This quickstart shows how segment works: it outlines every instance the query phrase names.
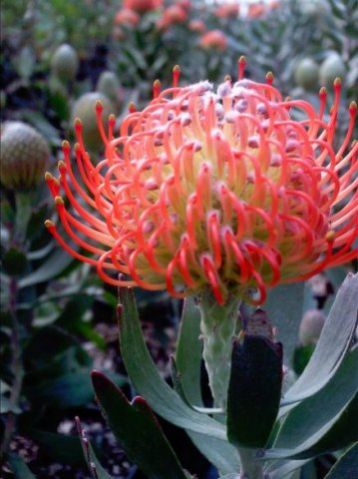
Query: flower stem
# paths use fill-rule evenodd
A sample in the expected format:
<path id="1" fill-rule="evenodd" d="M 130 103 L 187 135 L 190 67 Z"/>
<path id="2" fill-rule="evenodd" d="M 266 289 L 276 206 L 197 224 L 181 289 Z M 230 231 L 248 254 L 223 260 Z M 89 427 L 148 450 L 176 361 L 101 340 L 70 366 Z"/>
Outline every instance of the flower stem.
<path id="1" fill-rule="evenodd" d="M 226 410 L 227 394 L 230 372 L 230 368 L 232 347 L 232 340 L 235 333 L 238 317 L 238 310 L 240 302 L 237 298 L 230 298 L 225 305 L 219 305 L 210 291 L 205 290 L 198 299 L 199 306 L 201 314 L 201 330 L 203 342 L 203 356 L 208 374 L 209 378 L 209 383 L 214 401 L 214 406 Z"/>
<path id="2" fill-rule="evenodd" d="M 16 415 L 14 411 L 18 406 L 18 402 L 20 398 L 24 373 L 22 359 L 22 355 L 20 343 L 20 328 L 17 316 L 16 309 L 17 285 L 16 279 L 11 279 L 10 286 L 10 313 L 12 320 L 12 334 L 11 338 L 12 354 L 12 371 L 14 379 L 9 400 L 9 411 L 7 414 L 5 421 L 5 425 L 2 442 L 0 448 L 0 462 L 2 463 L 9 446 L 10 441 L 16 425 Z"/>
<path id="3" fill-rule="evenodd" d="M 241 466 L 240 475 L 240 479 L 264 479 L 264 475 L 262 466 L 259 462 L 255 461 L 256 450 L 243 448 L 238 448 L 240 459 Z"/>
<path id="4" fill-rule="evenodd" d="M 33 203 L 36 192 L 16 192 L 16 212 L 14 230 L 15 238 L 19 243 L 24 244 L 26 241 L 26 235 L 28 224 L 32 214 L 33 210 Z"/>

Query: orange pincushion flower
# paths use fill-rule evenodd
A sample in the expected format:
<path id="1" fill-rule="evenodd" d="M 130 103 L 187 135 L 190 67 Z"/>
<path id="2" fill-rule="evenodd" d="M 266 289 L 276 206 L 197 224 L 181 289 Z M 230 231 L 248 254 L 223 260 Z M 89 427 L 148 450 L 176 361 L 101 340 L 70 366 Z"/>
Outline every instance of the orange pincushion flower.
<path id="1" fill-rule="evenodd" d="M 333 150 L 340 95 L 340 81 L 335 81 L 335 99 L 329 115 L 326 119 L 326 90 L 320 92 L 320 109 L 317 113 L 309 102 L 298 100 L 283 100 L 278 90 L 272 86 L 272 74 L 265 85 L 243 78 L 244 59 L 240 61 L 239 81 L 233 83 L 228 79 L 216 89 L 207 81 L 181 88 L 177 85 L 179 72 L 175 69 L 173 87 L 161 92 L 159 81 L 153 85 L 154 98 L 143 111 L 132 110 L 122 123 L 118 137 L 114 137 L 114 118 L 110 117 L 107 135 L 101 120 L 101 106 L 97 107 L 99 126 L 105 146 L 105 159 L 96 165 L 92 164 L 83 144 L 80 121 L 75 124 L 79 143 L 75 146 L 77 168 L 72 164 L 69 143 L 63 145 L 64 161 L 59 164 L 60 182 L 48 173 L 46 177 L 65 231 L 71 239 L 92 256 L 86 256 L 74 250 L 60 234 L 51 220 L 45 224 L 61 246 L 78 259 L 96 266 L 103 280 L 114 285 L 137 285 L 150 290 L 166 289 L 174 296 L 195 294 L 210 286 L 219 304 L 223 304 L 232 293 L 256 304 L 264 302 L 267 288 L 278 284 L 304 280 L 324 269 L 358 257 L 358 249 L 350 250 L 358 234 L 358 181 L 357 142 L 349 148 L 357 107 L 353 102 L 349 109 L 350 121 L 345 138 L 337 151 Z M 306 116 L 302 121 L 294 120 L 297 111 Z M 68 199 L 71 209 L 66 208 L 60 192 Z M 117 273 L 131 276 L 127 279 Z"/>
<path id="2" fill-rule="evenodd" d="M 192 2 L 189 0 L 179 0 L 175 2 L 175 5 L 180 7 L 188 11 L 192 8 Z"/>
<path id="3" fill-rule="evenodd" d="M 124 8 L 134 10 L 140 13 L 144 13 L 161 7 L 163 3 L 163 0 L 124 0 L 123 5 Z"/>
<path id="4" fill-rule="evenodd" d="M 195 20 L 195 19 L 190 21 L 188 26 L 191 31 L 199 33 L 202 33 L 206 31 L 206 27 L 205 23 L 201 20 Z"/>
<path id="5" fill-rule="evenodd" d="M 217 30 L 211 30 L 201 35 L 199 44 L 202 48 L 207 49 L 215 49 L 221 51 L 227 50 L 228 42 L 226 35 L 221 30 L 215 29 Z"/>
<path id="6" fill-rule="evenodd" d="M 163 23 L 167 26 L 179 23 L 182 23 L 186 21 L 188 15 L 186 11 L 181 7 L 178 5 L 174 5 L 170 6 L 164 10 L 162 20 L 163 18 Z"/>
<path id="7" fill-rule="evenodd" d="M 127 25 L 135 27 L 139 22 L 140 18 L 137 12 L 131 9 L 126 8 L 122 8 L 124 9 L 119 10 L 115 16 L 114 23 L 117 25 Z"/>
<path id="8" fill-rule="evenodd" d="M 224 18 L 237 17 L 240 11 L 240 8 L 238 4 L 234 4 L 230 3 L 228 4 L 223 4 L 217 7 L 214 12 L 215 16 L 219 17 L 220 18 Z"/>

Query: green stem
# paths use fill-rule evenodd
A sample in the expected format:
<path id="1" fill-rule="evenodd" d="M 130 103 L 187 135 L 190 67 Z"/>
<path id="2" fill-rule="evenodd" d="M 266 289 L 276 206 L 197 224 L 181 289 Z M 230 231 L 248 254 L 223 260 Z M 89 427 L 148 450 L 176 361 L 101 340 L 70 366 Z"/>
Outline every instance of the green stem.
<path id="1" fill-rule="evenodd" d="M 14 379 L 12 386 L 11 394 L 9 400 L 9 411 L 6 417 L 3 437 L 0 449 L 0 462 L 2 463 L 9 446 L 16 424 L 16 415 L 14 411 L 18 406 L 18 402 L 20 398 L 24 373 L 22 361 L 22 355 L 20 341 L 20 327 L 17 316 L 16 309 L 17 287 L 17 279 L 12 279 L 10 283 L 10 313 L 12 320 L 12 334 L 11 338 L 12 354 L 12 371 Z"/>
<path id="2" fill-rule="evenodd" d="M 199 306 L 201 314 L 201 330 L 203 342 L 203 356 L 209 378 L 209 384 L 214 400 L 214 405 L 225 410 L 226 406 L 228 385 L 229 384 L 232 344 L 232 340 L 234 336 L 238 319 L 238 310 L 240 302 L 238 298 L 230 298 L 225 305 L 219 305 L 210 291 L 205 290 L 198 299 Z"/>
<path id="3" fill-rule="evenodd" d="M 26 242 L 26 237 L 27 227 L 33 211 L 33 203 L 35 192 L 17 192 L 15 197 L 16 201 L 16 212 L 14 230 L 14 236 L 17 242 L 22 244 Z"/>
<path id="4" fill-rule="evenodd" d="M 240 479 L 264 479 L 264 475 L 263 470 L 261 463 L 255 460 L 256 450 L 243 448 L 238 448 L 240 459 L 241 468 L 240 473 Z"/>

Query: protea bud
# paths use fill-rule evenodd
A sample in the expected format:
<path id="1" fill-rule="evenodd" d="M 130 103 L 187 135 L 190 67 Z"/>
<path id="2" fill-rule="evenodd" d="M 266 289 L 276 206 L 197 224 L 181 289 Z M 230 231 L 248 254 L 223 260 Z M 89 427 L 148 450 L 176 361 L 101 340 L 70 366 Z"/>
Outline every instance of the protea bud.
<path id="1" fill-rule="evenodd" d="M 329 55 L 322 64 L 319 72 L 320 80 L 321 84 L 328 87 L 332 87 L 334 82 L 335 78 L 344 76 L 346 71 L 344 63 L 341 57 L 336 53 L 332 53 L 334 54 Z"/>
<path id="2" fill-rule="evenodd" d="M 103 71 L 99 77 L 96 88 L 96 90 L 106 96 L 113 104 L 118 106 L 120 102 L 120 94 L 121 88 L 119 80 L 115 73 L 108 71 Z"/>
<path id="3" fill-rule="evenodd" d="M 67 44 L 62 44 L 55 52 L 51 60 L 51 69 L 53 74 L 60 79 L 64 81 L 72 80 L 75 78 L 78 68 L 79 61 L 78 56 L 75 50 L 72 46 Z"/>
<path id="4" fill-rule="evenodd" d="M 82 95 L 74 104 L 72 112 L 72 119 L 77 127 L 81 124 L 83 138 L 88 148 L 93 151 L 97 151 L 102 145 L 102 139 L 97 126 L 98 120 L 97 106 L 100 105 L 102 118 L 108 118 L 109 115 L 113 113 L 115 109 L 108 97 L 99 92 L 90 92 Z"/>
<path id="5" fill-rule="evenodd" d="M 317 87 L 318 81 L 319 71 L 319 67 L 315 61 L 308 57 L 299 61 L 295 70 L 295 80 L 297 84 L 307 90 L 310 90 Z"/>
<path id="6" fill-rule="evenodd" d="M 48 165 L 50 154 L 50 150 L 47 142 L 39 132 L 29 125 L 22 122 L 8 121 L 1 126 L 1 151 L 0 155 L 1 171 L 1 182 L 6 188 L 19 191 L 22 190 L 30 190 L 34 188 L 39 184 Z"/>

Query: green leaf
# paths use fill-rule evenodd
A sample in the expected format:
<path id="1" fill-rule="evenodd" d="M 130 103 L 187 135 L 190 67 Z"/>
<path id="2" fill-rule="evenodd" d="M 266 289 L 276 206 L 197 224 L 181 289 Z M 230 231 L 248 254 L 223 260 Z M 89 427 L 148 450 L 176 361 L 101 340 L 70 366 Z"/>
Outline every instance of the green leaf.
<path id="1" fill-rule="evenodd" d="M 297 342 L 299 326 L 302 318 L 302 313 L 304 301 L 305 287 L 304 282 L 287 285 L 281 285 L 272 289 L 269 293 L 267 301 L 263 308 L 276 328 L 278 333 L 277 338 L 283 345 L 284 363 L 288 365 L 292 365 L 293 355 Z"/>
<path id="2" fill-rule="evenodd" d="M 21 50 L 19 54 L 15 57 L 14 62 L 16 70 L 20 77 L 28 81 L 33 74 L 36 63 L 36 58 L 33 49 L 29 46 L 24 46 Z"/>
<path id="3" fill-rule="evenodd" d="M 36 479 L 36 477 L 31 471 L 25 462 L 22 458 L 14 454 L 10 454 L 8 458 L 9 463 L 13 473 L 15 474 L 15 478 L 18 479 Z"/>
<path id="4" fill-rule="evenodd" d="M 281 344 L 274 343 L 268 339 L 261 336 L 245 335 L 243 342 L 236 341 L 233 347 L 227 409 L 227 433 L 230 442 L 237 446 L 251 448 L 263 448 L 267 442 L 279 409 L 282 380 L 282 351 Z"/>
<path id="5" fill-rule="evenodd" d="M 310 396 L 321 390 L 334 375 L 342 362 L 347 352 L 356 329 L 358 320 L 357 312 L 358 310 L 358 274 L 354 275 L 348 274 L 344 282 L 338 292 L 336 298 L 329 315 L 325 322 L 322 332 L 314 352 L 308 364 L 303 373 L 285 395 L 282 404 L 289 404 Z"/>
<path id="6" fill-rule="evenodd" d="M 143 398 L 137 396 L 130 405 L 124 395 L 106 376 L 98 372 L 92 372 L 93 385 L 98 401 L 110 427 L 119 441 L 129 458 L 138 465 L 141 470 L 151 479 L 186 479 L 186 475 L 180 465 L 156 418 Z"/>
<path id="7" fill-rule="evenodd" d="M 72 256 L 71 256 L 65 251 L 61 249 L 56 249 L 54 253 L 35 271 L 31 273 L 19 281 L 19 287 L 23 288 L 47 281 L 54 278 L 59 275 L 74 261 Z"/>
<path id="8" fill-rule="evenodd" d="M 347 356 L 334 376 L 323 389 L 314 395 L 302 401 L 291 410 L 283 421 L 274 443 L 274 449 L 267 451 L 265 457 L 270 459 L 279 458 L 307 458 L 328 451 L 347 446 L 353 439 L 357 432 L 356 423 L 351 419 L 357 409 L 357 402 L 355 398 L 358 381 L 358 347 Z"/>
<path id="9" fill-rule="evenodd" d="M 137 309 L 135 304 L 133 292 L 129 289 L 121 289 L 120 294 L 123 310 L 119 321 L 120 333 L 120 348 L 127 372 L 136 389 L 146 400 L 155 412 L 170 422 L 184 429 L 204 455 L 221 470 L 229 472 L 237 470 L 239 462 L 237 451 L 226 440 L 226 428 L 221 424 L 207 416 L 192 410 L 168 385 L 159 374 L 143 340 Z"/>
<path id="10" fill-rule="evenodd" d="M 273 463 L 269 463 L 268 467 L 263 470 L 268 473 L 270 479 L 276 479 L 291 478 L 290 474 L 292 474 L 308 462 L 311 460 L 309 459 L 302 460 L 292 460 L 278 461 Z"/>
<path id="11" fill-rule="evenodd" d="M 194 411 L 187 406 L 175 391 L 171 389 L 159 374 L 144 343 L 132 289 L 124 288 L 120 290 L 120 297 L 123 308 L 122 315 L 119 322 L 120 332 L 120 347 L 127 372 L 136 389 L 146 400 L 155 412 L 170 422 L 180 427 L 215 437 L 226 441 L 226 432 L 224 426 L 216 421 L 200 413 Z"/>
<path id="12" fill-rule="evenodd" d="M 87 438 L 85 432 L 82 428 L 80 420 L 77 416 L 75 419 L 81 443 L 84 458 L 86 462 L 88 468 L 91 473 L 95 472 L 95 477 L 98 479 L 113 479 L 102 466 L 96 455 L 94 450 L 90 442 Z"/>
<path id="13" fill-rule="evenodd" d="M 199 451 L 216 467 L 221 474 L 231 473 L 240 469 L 240 460 L 236 448 L 229 443 L 207 435 L 201 434 L 189 430 L 185 430 L 190 438 Z"/>
<path id="14" fill-rule="evenodd" d="M 338 460 L 331 470 L 325 477 L 325 479 L 352 479 L 357 476 L 358 466 L 358 441 L 353 446 L 348 449 Z"/>
<path id="15" fill-rule="evenodd" d="M 201 389 L 201 361 L 202 343 L 199 338 L 200 334 L 200 313 L 199 309 L 195 304 L 194 298 L 190 298 L 185 299 L 183 309 L 177 346 L 176 357 L 176 362 L 177 372 L 180 379 L 180 384 L 186 397 L 190 403 L 198 406 L 202 406 Z"/>

